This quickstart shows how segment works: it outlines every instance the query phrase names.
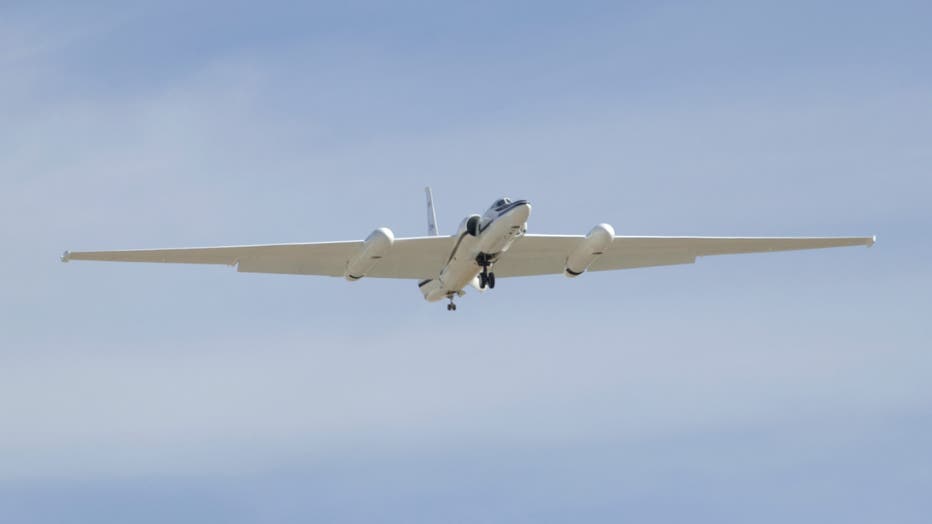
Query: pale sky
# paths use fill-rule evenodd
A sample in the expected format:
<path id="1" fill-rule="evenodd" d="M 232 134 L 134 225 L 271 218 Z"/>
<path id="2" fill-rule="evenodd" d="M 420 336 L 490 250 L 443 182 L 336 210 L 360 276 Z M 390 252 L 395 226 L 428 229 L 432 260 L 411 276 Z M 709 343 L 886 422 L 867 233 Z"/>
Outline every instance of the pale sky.
<path id="1" fill-rule="evenodd" d="M 932 241 L 932 11 L 925 2 L 479 2 L 202 3 L 28 2 L 0 7 L 0 362 L 0 522 L 670 522 L 925 522 L 932 511 Z M 494 292 L 460 298 L 457 313 L 423 301 L 414 282 L 239 274 L 230 268 L 58 262 L 61 251 L 361 239 L 379 225 L 407 237 L 426 233 L 423 186 L 433 186 L 442 233 L 504 195 L 533 202 L 529 232 L 581 234 L 606 221 L 621 235 L 878 235 L 876 247 L 700 259 L 695 265 L 607 273 L 500 280 Z"/>

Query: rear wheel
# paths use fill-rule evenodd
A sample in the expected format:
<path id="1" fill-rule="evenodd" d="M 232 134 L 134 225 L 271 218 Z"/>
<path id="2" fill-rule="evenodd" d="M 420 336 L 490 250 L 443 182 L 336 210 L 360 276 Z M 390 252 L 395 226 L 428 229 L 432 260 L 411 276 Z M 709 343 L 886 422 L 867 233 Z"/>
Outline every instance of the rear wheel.
<path id="1" fill-rule="evenodd" d="M 486 278 L 487 284 L 490 289 L 494 289 L 495 285 L 495 277 L 494 273 L 489 272 Z"/>

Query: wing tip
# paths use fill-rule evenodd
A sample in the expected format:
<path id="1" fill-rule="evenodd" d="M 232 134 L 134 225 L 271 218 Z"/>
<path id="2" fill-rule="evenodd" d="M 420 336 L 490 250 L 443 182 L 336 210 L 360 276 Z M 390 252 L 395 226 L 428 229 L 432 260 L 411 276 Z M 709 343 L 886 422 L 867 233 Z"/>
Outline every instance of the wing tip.
<path id="1" fill-rule="evenodd" d="M 878 236 L 874 235 L 867 240 L 866 245 L 869 248 L 873 247 L 876 242 Z"/>
<path id="2" fill-rule="evenodd" d="M 66 263 L 70 261 L 71 255 L 70 251 L 67 250 L 62 253 L 60 260 L 62 263 Z"/>

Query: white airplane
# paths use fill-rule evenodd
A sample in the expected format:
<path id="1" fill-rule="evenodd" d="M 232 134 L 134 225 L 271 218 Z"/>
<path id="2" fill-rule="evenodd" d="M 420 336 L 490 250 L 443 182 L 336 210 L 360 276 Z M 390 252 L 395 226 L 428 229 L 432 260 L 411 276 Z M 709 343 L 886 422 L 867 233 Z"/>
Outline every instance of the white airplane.
<path id="1" fill-rule="evenodd" d="M 352 282 L 365 277 L 415 279 L 425 299 L 430 302 L 448 299 L 447 310 L 457 310 L 453 298 L 465 295 L 465 287 L 471 285 L 480 291 L 495 288 L 496 278 L 552 274 L 561 274 L 573 278 L 587 271 L 600 271 L 694 263 L 699 256 L 812 249 L 849 246 L 872 246 L 877 237 L 688 237 L 616 236 L 611 225 L 598 223 L 587 235 L 539 235 L 526 233 L 532 205 L 526 200 L 498 199 L 483 215 L 473 214 L 462 220 L 454 236 L 441 236 L 438 231 L 431 189 L 427 187 L 428 237 L 395 238 L 391 230 L 384 227 L 376 229 L 364 241 L 352 241 L 213 247 L 81 252 L 64 252 L 61 261 L 81 260 L 235 265 L 238 272 L 341 276 Z"/>

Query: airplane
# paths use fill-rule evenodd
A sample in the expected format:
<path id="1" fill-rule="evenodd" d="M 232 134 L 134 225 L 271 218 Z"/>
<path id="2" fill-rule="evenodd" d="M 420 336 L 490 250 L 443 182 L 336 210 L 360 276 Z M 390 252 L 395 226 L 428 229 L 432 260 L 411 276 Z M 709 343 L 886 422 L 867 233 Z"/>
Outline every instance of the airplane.
<path id="1" fill-rule="evenodd" d="M 527 224 L 532 208 L 527 200 L 497 199 L 483 215 L 472 214 L 462 220 L 454 236 L 439 235 L 431 188 L 426 187 L 428 236 L 396 238 L 388 227 L 376 228 L 365 240 L 355 241 L 109 251 L 63 252 L 62 262 L 75 260 L 235 265 L 238 272 L 335 276 L 354 282 L 364 278 L 392 278 L 417 280 L 420 291 L 429 303 L 448 299 L 447 310 L 456 311 L 454 298 L 463 296 L 468 285 L 480 291 L 495 288 L 497 278 L 557 274 L 575 278 L 588 271 L 602 271 L 695 263 L 697 257 L 852 246 L 873 246 L 877 237 L 709 237 L 617 236 L 611 225 L 603 223 L 594 226 L 587 235 L 527 234 Z"/>

